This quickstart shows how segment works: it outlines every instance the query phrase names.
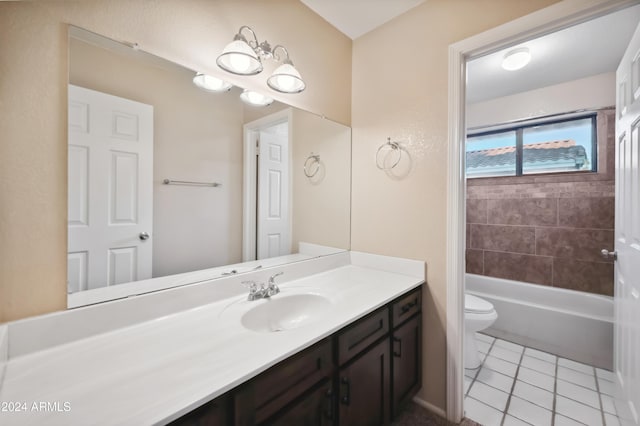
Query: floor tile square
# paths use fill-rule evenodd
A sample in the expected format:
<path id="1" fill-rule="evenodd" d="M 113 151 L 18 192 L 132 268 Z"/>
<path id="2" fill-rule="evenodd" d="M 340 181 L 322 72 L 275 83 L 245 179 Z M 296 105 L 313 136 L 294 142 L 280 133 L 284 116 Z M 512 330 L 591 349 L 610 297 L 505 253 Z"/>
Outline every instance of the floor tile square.
<path id="1" fill-rule="evenodd" d="M 605 413 L 605 421 L 607 426 L 621 426 L 621 423 L 618 417 L 608 413 Z"/>
<path id="2" fill-rule="evenodd" d="M 493 357 L 489 354 L 484 361 L 484 366 L 488 368 L 511 377 L 515 376 L 517 369 L 517 365 L 501 359 Z"/>
<path id="3" fill-rule="evenodd" d="M 594 367 L 581 363 L 571 360 L 564 358 L 558 358 L 558 365 L 578 371 L 587 374 L 594 374 Z"/>
<path id="4" fill-rule="evenodd" d="M 535 404 L 549 410 L 553 410 L 553 401 L 554 397 L 553 393 L 519 380 L 517 380 L 513 391 L 513 395 L 520 397 L 520 398 Z"/>
<path id="5" fill-rule="evenodd" d="M 464 401 L 465 417 L 483 425 L 491 426 L 496 425 L 500 425 L 503 415 L 503 413 L 476 400 L 470 397 L 466 397 Z"/>
<path id="6" fill-rule="evenodd" d="M 615 396 L 616 392 L 616 385 L 612 382 L 599 378 L 598 379 L 598 384 L 600 393 L 606 394 L 610 396 Z"/>
<path id="7" fill-rule="evenodd" d="M 544 361 L 555 364 L 556 360 L 557 357 L 555 355 L 545 352 L 531 348 L 526 348 L 525 351 L 525 355 L 528 356 L 543 360 Z"/>
<path id="8" fill-rule="evenodd" d="M 543 373 L 538 372 L 534 370 L 529 369 L 525 367 L 520 367 L 517 379 L 528 383 L 546 390 L 550 392 L 554 392 L 554 384 L 555 380 L 554 378 Z"/>
<path id="9" fill-rule="evenodd" d="M 504 419 L 503 426 L 530 426 L 530 423 L 525 422 L 515 417 L 508 415 L 506 415 Z"/>
<path id="10" fill-rule="evenodd" d="M 469 392 L 469 396 L 500 411 L 504 411 L 506 406 L 507 400 L 510 394 L 497 389 L 475 380 Z"/>
<path id="11" fill-rule="evenodd" d="M 556 393 L 566 397 L 590 406 L 596 409 L 600 410 L 600 404 L 597 392 L 569 382 L 559 379 L 558 378 L 556 388 Z"/>
<path id="12" fill-rule="evenodd" d="M 584 426 L 584 424 L 582 423 L 556 413 L 554 417 L 554 425 L 557 426 Z"/>
<path id="13" fill-rule="evenodd" d="M 521 365 L 523 366 L 551 376 L 555 376 L 556 369 L 556 365 L 536 358 L 525 355 L 522 360 Z"/>
<path id="14" fill-rule="evenodd" d="M 552 421 L 552 412 L 529 402 L 514 396 L 512 396 L 508 410 L 508 414 L 518 418 L 519 419 L 529 423 L 541 426 L 551 425 Z"/>
<path id="15" fill-rule="evenodd" d="M 596 373 L 597 377 L 606 380 L 613 382 L 615 382 L 615 374 L 611 371 L 606 370 L 598 368 L 596 368 Z"/>
<path id="16" fill-rule="evenodd" d="M 557 375 L 558 378 L 596 391 L 595 377 L 593 374 L 589 375 L 566 367 L 558 366 Z"/>
<path id="17" fill-rule="evenodd" d="M 521 354 L 510 350 L 500 346 L 494 345 L 489 353 L 491 356 L 505 360 L 515 364 L 519 363 L 521 358 Z"/>
<path id="18" fill-rule="evenodd" d="M 591 426 L 602 426 L 602 416 L 600 411 L 588 406 L 564 397 L 557 394 L 556 401 L 556 412 L 571 419 L 578 421 Z"/>
<path id="19" fill-rule="evenodd" d="M 491 344 L 494 342 L 495 338 L 491 336 L 481 333 L 476 333 L 476 337 L 477 341 L 481 341 Z"/>
<path id="20" fill-rule="evenodd" d="M 520 354 L 523 352 L 524 348 L 523 346 L 504 340 L 500 339 L 496 339 L 494 345 L 494 346 L 498 346 L 512 351 L 517 353 Z"/>
<path id="21" fill-rule="evenodd" d="M 615 406 L 614 398 L 608 395 L 604 394 L 600 394 L 601 401 L 602 401 L 603 408 L 603 412 L 612 414 L 617 415 L 617 412 Z"/>
<path id="22" fill-rule="evenodd" d="M 495 388 L 501 390 L 505 392 L 510 393 L 513 385 L 514 378 L 500 373 L 490 369 L 484 366 L 480 371 L 476 379 L 477 380 Z"/>

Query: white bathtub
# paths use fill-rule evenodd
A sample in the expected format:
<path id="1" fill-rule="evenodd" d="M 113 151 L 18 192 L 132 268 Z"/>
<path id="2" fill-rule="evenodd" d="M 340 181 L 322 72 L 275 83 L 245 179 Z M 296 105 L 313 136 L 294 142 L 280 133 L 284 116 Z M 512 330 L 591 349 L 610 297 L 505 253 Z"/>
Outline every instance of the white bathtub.
<path id="1" fill-rule="evenodd" d="M 610 370 L 613 366 L 613 331 L 614 311 L 613 298 L 588 293 L 471 274 L 466 274 L 466 291 L 490 301 L 495 307 L 498 317 L 494 325 L 485 331 L 487 334 L 574 360 Z"/>

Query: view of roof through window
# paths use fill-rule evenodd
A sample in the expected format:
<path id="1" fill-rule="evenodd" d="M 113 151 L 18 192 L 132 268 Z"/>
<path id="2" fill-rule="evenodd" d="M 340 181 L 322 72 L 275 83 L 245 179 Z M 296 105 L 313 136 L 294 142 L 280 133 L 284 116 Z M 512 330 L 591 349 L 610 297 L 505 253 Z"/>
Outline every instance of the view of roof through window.
<path id="1" fill-rule="evenodd" d="M 595 114 L 591 116 L 539 124 L 530 124 L 524 123 L 512 128 L 488 132 L 479 132 L 468 136 L 466 146 L 466 163 L 467 177 L 517 176 L 530 174 L 587 171 L 596 171 Z"/>

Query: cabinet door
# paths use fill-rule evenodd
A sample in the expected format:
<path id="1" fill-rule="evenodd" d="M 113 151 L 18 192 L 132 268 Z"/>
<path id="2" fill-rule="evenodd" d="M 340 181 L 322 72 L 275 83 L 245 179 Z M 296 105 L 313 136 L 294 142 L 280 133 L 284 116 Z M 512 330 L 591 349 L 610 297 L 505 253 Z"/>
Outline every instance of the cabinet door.
<path id="1" fill-rule="evenodd" d="M 331 381 L 327 381 L 322 385 L 318 387 L 306 396 L 272 420 L 265 422 L 265 424 L 276 426 L 289 426 L 293 425 L 316 426 L 331 426 L 335 424 L 334 419 L 334 401 Z"/>
<path id="2" fill-rule="evenodd" d="M 422 365 L 421 324 L 421 316 L 420 313 L 393 331 L 392 336 L 392 373 L 393 389 L 392 393 L 393 403 L 392 410 L 394 417 L 398 414 L 400 407 L 410 400 L 420 388 L 422 383 L 422 373 L 421 369 Z"/>
<path id="3" fill-rule="evenodd" d="M 361 426 L 385 425 L 389 423 L 390 417 L 390 360 L 389 339 L 386 338 L 349 364 L 341 369 L 339 373 L 339 422 L 340 426 L 356 425 Z"/>

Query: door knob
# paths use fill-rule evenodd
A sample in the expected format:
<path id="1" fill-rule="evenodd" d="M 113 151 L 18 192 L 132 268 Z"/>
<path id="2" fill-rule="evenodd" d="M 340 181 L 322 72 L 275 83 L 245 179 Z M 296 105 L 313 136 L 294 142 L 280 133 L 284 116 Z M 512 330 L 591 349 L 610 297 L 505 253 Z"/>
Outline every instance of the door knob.
<path id="1" fill-rule="evenodd" d="M 139 239 L 143 241 L 149 239 L 150 235 L 146 232 L 141 232 L 139 235 Z"/>
<path id="2" fill-rule="evenodd" d="M 602 257 L 608 260 L 617 260 L 617 252 L 615 251 L 609 251 L 606 249 L 602 249 L 601 252 Z"/>

